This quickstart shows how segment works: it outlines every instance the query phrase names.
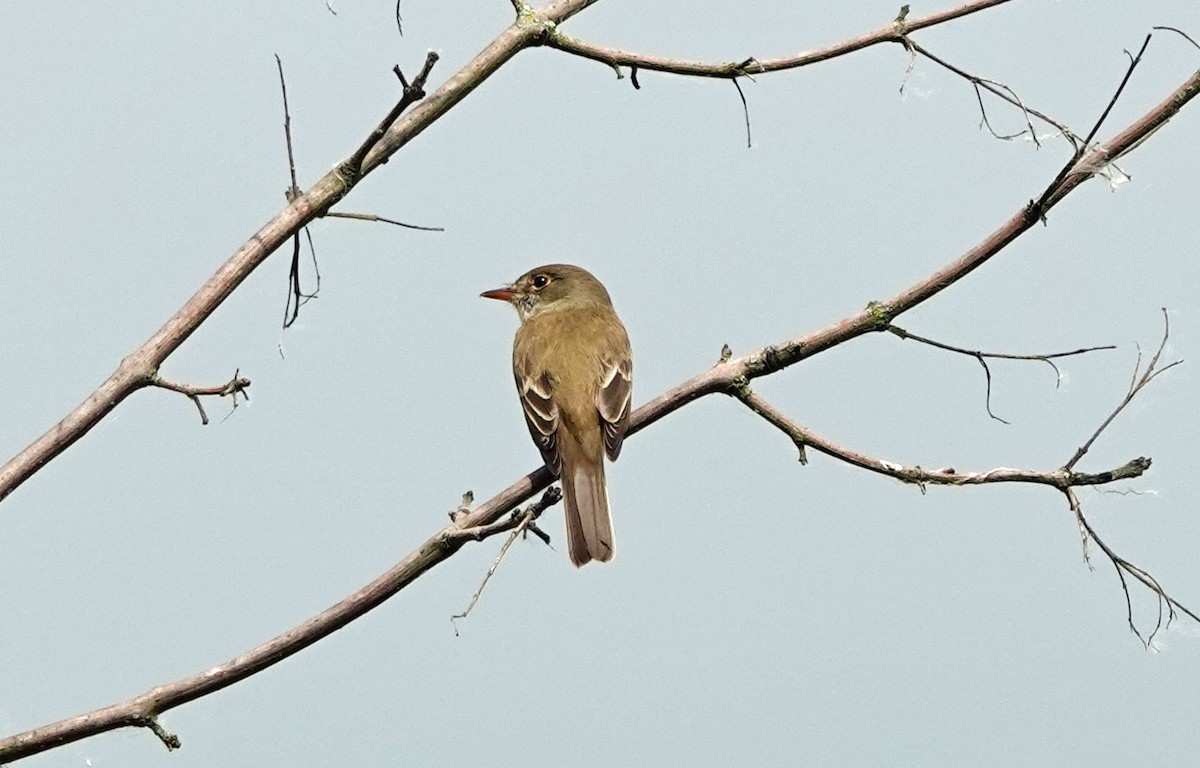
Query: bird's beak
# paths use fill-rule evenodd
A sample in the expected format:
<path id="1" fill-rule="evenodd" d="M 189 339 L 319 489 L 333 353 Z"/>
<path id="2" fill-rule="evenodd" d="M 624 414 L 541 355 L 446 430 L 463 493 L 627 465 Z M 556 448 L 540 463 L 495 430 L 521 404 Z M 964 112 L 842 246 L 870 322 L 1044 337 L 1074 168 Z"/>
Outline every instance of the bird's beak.
<path id="1" fill-rule="evenodd" d="M 512 286 L 506 286 L 502 288 L 485 291 L 480 294 L 481 297 L 512 302 L 515 293 Z"/>

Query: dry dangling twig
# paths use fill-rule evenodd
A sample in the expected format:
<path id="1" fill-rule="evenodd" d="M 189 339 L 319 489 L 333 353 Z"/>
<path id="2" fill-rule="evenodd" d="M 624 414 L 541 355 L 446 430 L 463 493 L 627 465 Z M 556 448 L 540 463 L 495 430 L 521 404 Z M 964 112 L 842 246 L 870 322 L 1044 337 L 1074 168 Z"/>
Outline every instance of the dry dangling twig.
<path id="1" fill-rule="evenodd" d="M 556 485 L 545 491 L 541 499 L 527 507 L 524 511 L 514 510 L 508 519 L 477 528 L 462 531 L 463 535 L 472 538 L 481 539 L 511 528 L 511 532 L 474 593 L 468 605 L 461 613 L 450 616 L 456 637 L 459 635 L 457 620 L 466 618 L 476 606 L 485 587 L 495 572 L 514 541 L 527 532 L 535 533 L 548 547 L 550 543 L 549 536 L 536 527 L 535 521 L 548 508 L 562 499 L 562 492 Z M 464 495 L 464 505 L 470 503 Z"/>

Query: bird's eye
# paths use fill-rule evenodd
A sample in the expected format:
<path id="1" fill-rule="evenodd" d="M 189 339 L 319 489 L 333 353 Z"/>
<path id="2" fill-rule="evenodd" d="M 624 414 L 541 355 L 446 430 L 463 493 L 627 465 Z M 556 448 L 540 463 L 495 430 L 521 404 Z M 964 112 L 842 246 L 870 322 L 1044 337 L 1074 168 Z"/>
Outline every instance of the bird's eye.
<path id="1" fill-rule="evenodd" d="M 549 283 L 549 279 L 545 274 L 540 274 L 535 276 L 532 283 L 535 289 L 542 289 Z"/>

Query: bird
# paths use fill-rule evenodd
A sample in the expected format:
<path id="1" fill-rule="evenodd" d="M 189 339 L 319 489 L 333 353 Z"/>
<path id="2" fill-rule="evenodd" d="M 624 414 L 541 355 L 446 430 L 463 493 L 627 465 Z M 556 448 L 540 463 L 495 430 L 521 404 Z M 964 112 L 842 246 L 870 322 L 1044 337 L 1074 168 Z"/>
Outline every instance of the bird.
<path id="1" fill-rule="evenodd" d="M 567 264 L 550 264 L 530 270 L 507 286 L 482 292 L 481 297 L 511 302 L 521 319 L 513 344 L 513 374 L 529 432 L 550 472 L 562 480 L 569 556 L 576 568 L 594 560 L 606 563 L 614 557 L 615 544 L 605 479 L 604 456 L 617 460 L 630 422 L 632 379 L 632 354 L 627 332 L 612 306 L 610 296 L 603 284 L 584 268 Z"/>

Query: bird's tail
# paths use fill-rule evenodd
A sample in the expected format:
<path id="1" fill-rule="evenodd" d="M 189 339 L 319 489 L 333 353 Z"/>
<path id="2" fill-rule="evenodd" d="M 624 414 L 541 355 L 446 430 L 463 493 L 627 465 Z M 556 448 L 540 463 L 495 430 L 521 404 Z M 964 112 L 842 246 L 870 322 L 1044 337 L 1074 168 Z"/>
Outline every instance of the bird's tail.
<path id="1" fill-rule="evenodd" d="M 603 456 L 598 454 L 594 460 L 590 458 L 565 462 L 562 471 L 567 536 L 571 561 L 577 568 L 592 560 L 606 562 L 612 559 L 615 549 L 615 543 L 606 490 Z"/>

